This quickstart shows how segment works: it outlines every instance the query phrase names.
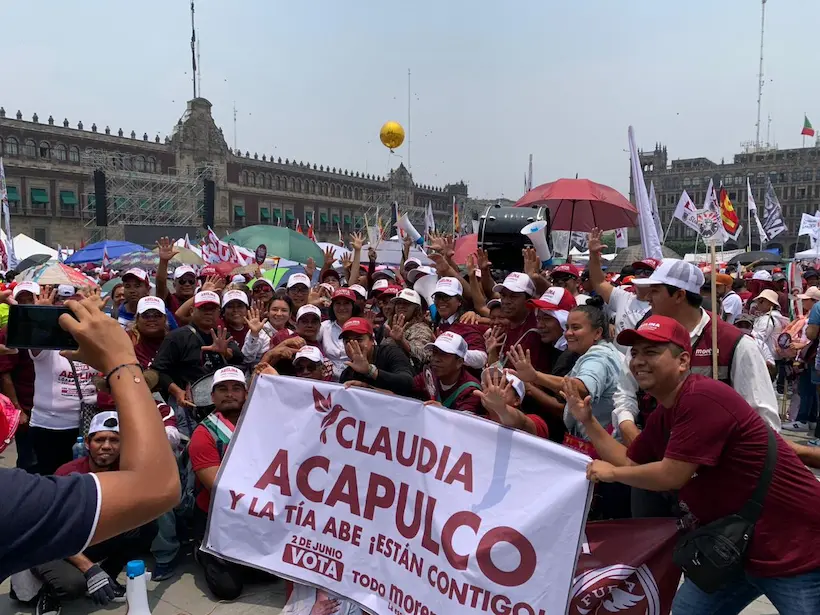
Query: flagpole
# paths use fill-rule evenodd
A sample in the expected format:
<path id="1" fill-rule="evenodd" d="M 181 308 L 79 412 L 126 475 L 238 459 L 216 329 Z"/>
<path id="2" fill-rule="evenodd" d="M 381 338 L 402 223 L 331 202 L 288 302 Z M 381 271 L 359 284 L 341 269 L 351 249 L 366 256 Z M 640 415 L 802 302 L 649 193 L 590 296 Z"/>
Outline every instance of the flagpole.
<path id="1" fill-rule="evenodd" d="M 711 317 L 712 349 L 712 369 L 713 379 L 718 380 L 718 350 L 717 346 L 718 334 L 718 325 L 717 321 L 720 316 L 720 310 L 717 303 L 716 288 L 716 252 L 714 240 L 711 243 L 710 249 L 711 263 L 710 288 L 712 312 Z"/>
<path id="2" fill-rule="evenodd" d="M 671 226 L 675 218 L 674 219 L 674 215 L 670 220 L 669 225 L 668 225 L 663 237 L 663 243 L 665 244 L 669 231 L 670 233 Z"/>

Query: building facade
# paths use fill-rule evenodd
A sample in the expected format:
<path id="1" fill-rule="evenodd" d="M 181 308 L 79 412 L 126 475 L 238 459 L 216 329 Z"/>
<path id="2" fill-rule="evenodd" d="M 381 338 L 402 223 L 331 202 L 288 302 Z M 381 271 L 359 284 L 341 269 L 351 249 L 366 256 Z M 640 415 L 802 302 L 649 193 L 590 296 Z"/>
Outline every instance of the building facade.
<path id="1" fill-rule="evenodd" d="M 57 123 L 51 116 L 43 123 L 36 114 L 25 120 L 19 110 L 12 118 L 0 107 L 0 143 L 5 169 L 13 233 L 24 233 L 45 244 L 70 246 L 103 238 L 138 238 L 136 242 L 148 244 L 167 233 L 189 232 L 192 240 L 201 233 L 203 224 L 203 177 L 215 180 L 215 229 L 220 235 L 254 224 L 282 225 L 295 229 L 298 220 L 303 230 L 312 222 L 318 240 L 336 241 L 339 228 L 345 236 L 357 229 L 363 229 L 365 216 L 375 225 L 377 210 L 385 223 L 390 219 L 390 204 L 396 200 L 415 224 L 423 226 L 424 212 L 429 202 L 441 229 L 452 223 L 452 200 L 465 203 L 469 188 L 462 182 L 440 187 L 417 184 L 403 164 L 384 177 L 306 162 L 230 150 L 213 119 L 210 102 L 199 97 L 190 101 L 170 136 L 117 132 L 79 123 L 72 127 L 67 119 Z M 108 227 L 98 227 L 93 176 L 95 169 L 105 170 L 108 189 Z M 181 185 L 196 181 L 200 185 L 189 185 L 183 200 Z"/>
<path id="2" fill-rule="evenodd" d="M 669 161 L 666 146 L 657 143 L 653 151 L 643 151 L 639 154 L 646 184 L 654 183 L 663 230 L 669 229 L 666 242 L 675 249 L 691 252 L 695 246 L 695 233 L 679 221 L 669 222 L 684 189 L 699 208 L 704 202 L 709 181 L 713 181 L 716 189 L 723 183 L 744 227 L 736 243 L 741 248 L 748 246 L 749 219 L 748 215 L 747 178 L 751 187 L 761 220 L 767 181 L 771 181 L 782 207 L 784 219 L 788 230 L 763 246 L 779 249 L 784 256 L 793 256 L 795 252 L 809 248 L 808 237 L 797 238 L 802 213 L 814 214 L 820 207 L 820 145 L 795 149 L 759 148 L 735 155 L 732 162 L 716 163 L 707 158 L 690 158 Z M 753 221 L 752 249 L 759 249 L 760 241 L 756 226 Z M 630 201 L 635 202 L 634 188 L 630 170 Z M 639 236 L 637 231 L 629 237 L 634 242 Z M 726 248 L 735 247 L 733 243 Z"/>

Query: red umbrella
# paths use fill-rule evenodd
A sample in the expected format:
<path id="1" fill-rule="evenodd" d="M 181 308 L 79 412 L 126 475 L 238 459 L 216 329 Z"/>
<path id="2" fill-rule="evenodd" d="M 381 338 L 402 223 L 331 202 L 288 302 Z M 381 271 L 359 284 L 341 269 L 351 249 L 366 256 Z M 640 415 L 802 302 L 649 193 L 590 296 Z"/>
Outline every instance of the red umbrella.
<path id="1" fill-rule="evenodd" d="M 470 234 L 457 238 L 455 242 L 455 250 L 453 258 L 456 264 L 462 265 L 466 264 L 468 255 L 475 253 L 477 250 L 477 234 Z"/>
<path id="2" fill-rule="evenodd" d="M 547 206 L 551 213 L 551 230 L 588 232 L 597 227 L 603 230 L 610 230 L 625 227 L 633 227 L 637 225 L 637 210 L 626 198 L 613 188 L 584 179 L 560 179 L 554 182 L 541 185 L 529 191 L 516 203 L 515 207 Z"/>

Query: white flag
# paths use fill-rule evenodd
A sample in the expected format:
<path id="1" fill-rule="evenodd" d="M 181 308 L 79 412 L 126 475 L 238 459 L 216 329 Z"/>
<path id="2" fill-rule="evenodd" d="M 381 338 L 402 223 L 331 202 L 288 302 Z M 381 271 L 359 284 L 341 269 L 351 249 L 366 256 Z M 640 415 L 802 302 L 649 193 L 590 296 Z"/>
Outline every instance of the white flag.
<path id="1" fill-rule="evenodd" d="M 722 245 L 725 240 L 724 231 L 720 213 L 720 209 L 712 180 L 710 180 L 702 209 L 698 213 L 698 223 L 699 231 L 705 243 L 710 244 Z"/>
<path id="2" fill-rule="evenodd" d="M 688 227 L 696 232 L 700 232 L 697 220 L 697 208 L 689 196 L 686 190 L 684 190 L 681 196 L 672 217 L 679 219 Z"/>
<path id="3" fill-rule="evenodd" d="M 664 234 L 662 230 L 660 215 L 658 209 L 657 199 L 654 187 L 654 182 L 650 182 L 649 198 L 652 209 L 652 215 L 656 230 L 657 235 L 659 239 L 663 238 Z"/>
<path id="4" fill-rule="evenodd" d="M 628 231 L 627 227 L 615 229 L 615 245 L 616 249 L 622 249 L 628 247 Z"/>
<path id="5" fill-rule="evenodd" d="M 430 233 L 434 233 L 436 230 L 436 226 L 435 219 L 433 214 L 431 201 L 428 200 L 428 205 L 425 214 L 425 227 L 424 234 L 425 238 L 429 236 Z"/>
<path id="6" fill-rule="evenodd" d="M 553 231 L 552 233 L 553 255 L 564 258 L 568 257 L 570 240 L 570 231 Z"/>
<path id="7" fill-rule="evenodd" d="M 767 181 L 767 188 L 764 200 L 764 211 L 763 226 L 769 241 L 781 233 L 787 230 L 782 214 L 782 209 L 774 189 L 770 181 Z"/>
<path id="8" fill-rule="evenodd" d="M 61 245 L 59 244 L 58 243 L 57 253 L 58 251 L 57 259 L 58 257 L 58 262 L 63 263 L 64 261 L 64 257 Z"/>
<path id="9" fill-rule="evenodd" d="M 752 190 L 750 186 L 749 179 L 747 178 L 748 203 L 751 216 L 754 218 L 760 236 L 761 248 L 762 250 L 764 242 L 768 241 L 768 236 L 759 218 Z M 751 228 L 749 232 L 751 233 Z"/>
<path id="10" fill-rule="evenodd" d="M 5 245 L 6 249 L 8 269 L 16 269 L 19 262 L 16 256 L 13 241 L 13 237 L 11 233 L 10 216 L 7 189 L 3 161 L 0 156 L 0 202 L 2 202 L 2 212 L 4 220 L 6 239 Z"/>
<path id="11" fill-rule="evenodd" d="M 798 236 L 805 235 L 809 235 L 814 242 L 820 233 L 820 218 L 804 213 L 801 216 L 801 221 L 798 233 Z"/>
<path id="12" fill-rule="evenodd" d="M 635 197 L 644 258 L 654 258 L 662 260 L 663 256 L 659 236 L 652 215 L 651 207 L 635 142 L 634 131 L 631 125 L 628 130 L 628 136 L 630 151 L 633 184 L 635 191 Z"/>
<path id="13" fill-rule="evenodd" d="M 588 242 L 589 234 L 585 232 L 581 232 L 573 231 L 571 234 L 570 241 L 571 247 L 575 247 L 578 251 L 583 253 L 588 251 Z"/>

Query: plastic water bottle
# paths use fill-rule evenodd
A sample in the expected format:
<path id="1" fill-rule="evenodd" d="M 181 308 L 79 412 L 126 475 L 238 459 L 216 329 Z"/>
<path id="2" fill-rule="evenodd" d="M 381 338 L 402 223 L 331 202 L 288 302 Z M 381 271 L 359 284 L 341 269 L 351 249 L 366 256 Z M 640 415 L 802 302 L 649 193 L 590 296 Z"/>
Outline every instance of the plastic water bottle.
<path id="1" fill-rule="evenodd" d="M 82 457 L 86 456 L 86 449 L 84 445 L 84 441 L 82 437 L 78 436 L 75 443 L 72 447 L 72 451 L 73 459 L 75 460 Z"/>
<path id="2" fill-rule="evenodd" d="M 147 592 L 147 583 L 150 573 L 146 572 L 144 560 L 132 560 L 127 563 L 126 570 L 127 579 L 126 588 L 127 612 L 130 615 L 150 615 L 151 613 L 148 603 Z"/>

